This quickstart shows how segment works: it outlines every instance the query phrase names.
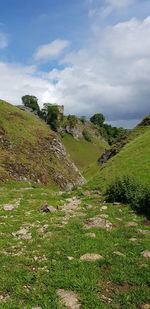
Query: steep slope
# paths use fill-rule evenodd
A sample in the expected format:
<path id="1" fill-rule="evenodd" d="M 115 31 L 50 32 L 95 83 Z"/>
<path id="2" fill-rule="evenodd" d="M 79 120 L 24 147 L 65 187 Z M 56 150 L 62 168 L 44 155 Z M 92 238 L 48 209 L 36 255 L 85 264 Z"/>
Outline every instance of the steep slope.
<path id="1" fill-rule="evenodd" d="M 22 111 L 8 103 L 0 100 L 0 180 L 10 179 L 21 180 L 31 180 L 47 184 L 57 184 L 61 187 L 70 189 L 74 185 L 83 184 L 84 180 L 77 169 L 67 156 L 66 152 L 57 135 L 41 120 L 40 120 L 35 116 Z"/>
<path id="2" fill-rule="evenodd" d="M 91 185 L 99 185 L 103 187 L 107 184 L 111 182 L 115 178 L 119 176 L 127 175 L 131 175 L 141 182 L 146 184 L 150 184 L 150 116 L 147 116 L 139 125 L 130 132 L 127 143 L 116 156 L 113 157 L 100 167 L 96 177 L 92 180 Z"/>
<path id="3" fill-rule="evenodd" d="M 108 146 L 107 142 L 106 142 L 101 139 L 92 138 L 91 142 L 86 141 L 84 138 L 75 139 L 71 134 L 64 134 L 66 135 L 62 138 L 62 142 L 70 156 L 72 160 L 79 169 L 83 175 L 86 179 L 89 179 L 96 174 L 97 170 L 99 167 L 97 160 L 99 156 L 99 155 L 103 153 L 106 148 L 107 150 L 109 146 Z"/>

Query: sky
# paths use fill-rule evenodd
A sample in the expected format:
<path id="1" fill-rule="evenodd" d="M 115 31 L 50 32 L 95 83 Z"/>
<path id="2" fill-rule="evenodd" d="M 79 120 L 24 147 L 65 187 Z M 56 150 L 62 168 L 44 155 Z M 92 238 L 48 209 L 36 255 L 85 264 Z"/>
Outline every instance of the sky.
<path id="1" fill-rule="evenodd" d="M 131 128 L 150 112 L 150 0 L 41 0 L 6 0 L 0 2 L 0 99 L 5 100 L 15 105 L 21 104 L 21 96 L 28 94 L 37 96 L 41 107 L 46 103 L 54 103 L 64 105 L 66 114 L 72 114 L 89 117 L 96 113 L 104 113 L 107 122 L 113 125 Z"/>

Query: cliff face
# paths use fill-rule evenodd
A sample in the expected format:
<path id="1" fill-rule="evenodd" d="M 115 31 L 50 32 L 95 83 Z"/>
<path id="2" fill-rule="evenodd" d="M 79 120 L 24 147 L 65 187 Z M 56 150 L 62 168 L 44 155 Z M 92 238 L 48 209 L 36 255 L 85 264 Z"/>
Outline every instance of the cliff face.
<path id="1" fill-rule="evenodd" d="M 64 147 L 58 137 L 44 122 L 33 115 L 27 113 L 3 101 L 0 101 L 0 180 L 13 179 L 18 181 L 25 180 L 31 180 L 39 183 L 48 184 L 56 184 L 63 189 L 70 190 L 75 185 L 80 185 L 86 182 L 69 158 Z"/>

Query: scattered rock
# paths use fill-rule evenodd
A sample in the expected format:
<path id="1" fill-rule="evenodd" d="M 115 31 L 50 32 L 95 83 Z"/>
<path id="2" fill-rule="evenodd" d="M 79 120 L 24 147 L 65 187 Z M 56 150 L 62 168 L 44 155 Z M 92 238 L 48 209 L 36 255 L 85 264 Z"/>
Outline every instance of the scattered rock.
<path id="1" fill-rule="evenodd" d="M 75 292 L 67 290 L 62 289 L 58 289 L 57 291 L 57 295 L 59 296 L 62 303 L 69 309 L 79 309 L 81 308 L 81 304 L 79 304 L 78 296 Z"/>
<path id="2" fill-rule="evenodd" d="M 8 204 L 2 205 L 4 210 L 6 211 L 10 211 L 14 209 L 15 208 L 17 208 L 20 204 L 20 199 L 18 200 L 13 201 L 13 203 L 12 204 Z"/>
<path id="3" fill-rule="evenodd" d="M 150 231 L 148 230 L 138 229 L 137 231 L 144 235 L 146 235 L 150 233 Z"/>
<path id="4" fill-rule="evenodd" d="M 80 258 L 81 261 L 96 261 L 100 259 L 104 259 L 103 258 L 101 255 L 92 253 L 89 253 L 82 255 Z"/>
<path id="5" fill-rule="evenodd" d="M 142 304 L 140 307 L 140 309 L 150 309 L 150 303 L 148 304 Z"/>
<path id="6" fill-rule="evenodd" d="M 30 309 L 43 309 L 40 307 L 33 307 Z"/>
<path id="7" fill-rule="evenodd" d="M 112 229 L 113 226 L 111 222 L 107 220 L 100 218 L 100 216 L 95 216 L 97 217 L 90 218 L 86 220 L 85 221 L 84 227 L 85 229 L 96 228 L 102 228 L 108 230 L 108 231 Z"/>
<path id="8" fill-rule="evenodd" d="M 86 233 L 85 236 L 95 238 L 96 236 L 96 234 L 94 233 Z"/>
<path id="9" fill-rule="evenodd" d="M 69 256 L 66 258 L 70 261 L 74 259 L 72 256 Z"/>
<path id="10" fill-rule="evenodd" d="M 89 210 L 93 208 L 93 206 L 89 204 L 90 205 L 86 205 L 86 209 Z"/>
<path id="11" fill-rule="evenodd" d="M 3 302 L 7 302 L 9 300 L 9 296 L 7 295 L 8 296 L 4 296 L 0 294 L 0 303 Z"/>
<path id="12" fill-rule="evenodd" d="M 39 208 L 40 212 L 47 212 L 45 213 L 49 212 L 52 213 L 56 212 L 56 209 L 52 206 L 50 206 L 46 203 L 42 203 L 44 204 L 41 204 Z"/>
<path id="13" fill-rule="evenodd" d="M 107 218 L 110 217 L 106 214 L 101 214 L 100 217 L 103 218 Z"/>
<path id="14" fill-rule="evenodd" d="M 28 228 L 21 228 L 20 230 L 14 233 L 11 234 L 15 237 L 17 236 L 18 239 L 21 239 L 28 240 L 32 238 L 31 232 L 30 234 Z"/>
<path id="15" fill-rule="evenodd" d="M 137 238 L 133 237 L 128 240 L 130 241 L 134 241 L 132 242 L 137 241 Z"/>
<path id="16" fill-rule="evenodd" d="M 107 303 L 111 303 L 112 301 L 112 299 L 104 295 L 101 295 L 102 300 Z"/>
<path id="17" fill-rule="evenodd" d="M 146 250 L 142 252 L 141 255 L 145 258 L 150 258 L 150 251 L 148 250 Z"/>
<path id="18" fill-rule="evenodd" d="M 121 222 L 123 220 L 120 218 L 116 218 L 116 220 Z"/>
<path id="19" fill-rule="evenodd" d="M 127 222 L 126 225 L 127 227 L 138 226 L 138 224 L 136 222 L 132 221 L 131 222 Z"/>
<path id="20" fill-rule="evenodd" d="M 102 206 L 100 209 L 100 211 L 107 210 L 109 208 L 106 206 Z"/>
<path id="21" fill-rule="evenodd" d="M 118 251 L 117 251 L 112 252 L 116 255 L 124 257 L 126 256 L 122 253 Z"/>

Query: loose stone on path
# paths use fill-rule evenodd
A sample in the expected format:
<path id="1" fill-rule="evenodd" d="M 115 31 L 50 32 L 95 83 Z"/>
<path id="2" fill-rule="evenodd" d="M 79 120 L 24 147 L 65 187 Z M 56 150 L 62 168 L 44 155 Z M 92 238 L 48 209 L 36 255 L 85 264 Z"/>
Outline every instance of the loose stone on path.
<path id="1" fill-rule="evenodd" d="M 57 292 L 58 297 L 59 295 L 60 301 L 67 307 L 65 308 L 72 309 L 80 309 L 81 307 L 81 303 L 80 305 L 78 297 L 77 293 L 76 293 L 72 291 L 62 289 L 58 289 Z"/>
<path id="2" fill-rule="evenodd" d="M 90 218 L 84 221 L 85 222 L 84 227 L 85 229 L 96 228 L 100 228 L 108 230 L 108 231 L 112 229 L 113 226 L 111 222 L 107 220 L 105 220 L 101 218 L 99 217 L 101 216 L 97 216 L 97 217 Z"/>
<path id="3" fill-rule="evenodd" d="M 131 222 L 127 222 L 126 225 L 128 227 L 133 227 L 131 226 L 135 227 L 133 226 L 138 226 L 138 224 L 136 222 L 132 221 Z"/>
<path id="4" fill-rule="evenodd" d="M 91 253 L 87 253 L 83 255 L 80 257 L 81 262 L 82 261 L 91 261 L 89 262 L 96 261 L 104 258 L 101 256 L 102 255 Z"/>
<path id="5" fill-rule="evenodd" d="M 146 250 L 142 252 L 141 255 L 145 258 L 150 258 L 150 251 L 148 250 Z"/>
<path id="6" fill-rule="evenodd" d="M 96 234 L 94 233 L 86 233 L 85 236 L 95 238 L 96 236 Z"/>

